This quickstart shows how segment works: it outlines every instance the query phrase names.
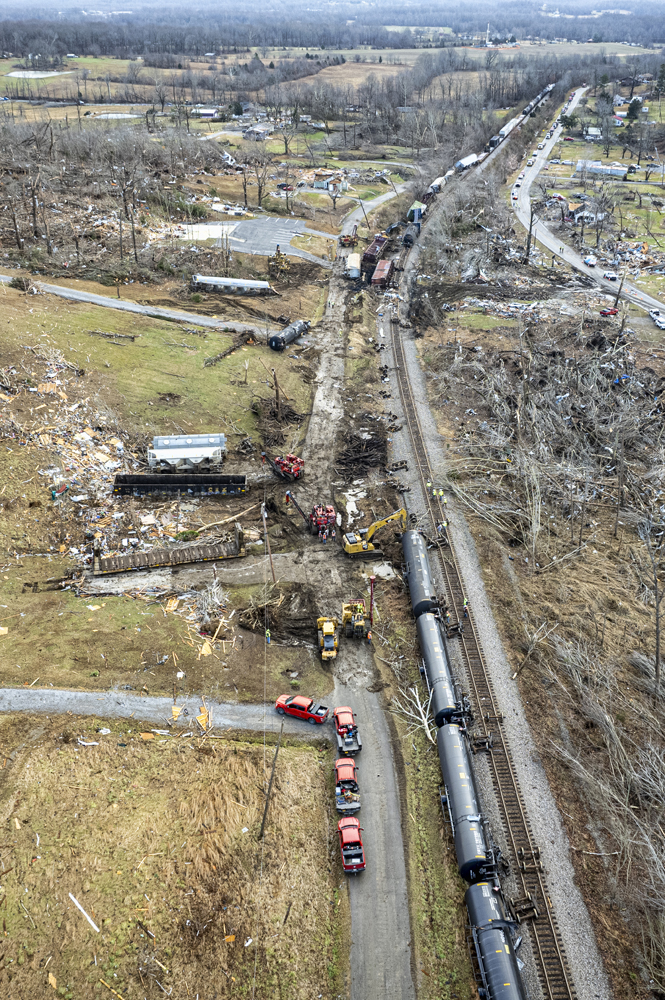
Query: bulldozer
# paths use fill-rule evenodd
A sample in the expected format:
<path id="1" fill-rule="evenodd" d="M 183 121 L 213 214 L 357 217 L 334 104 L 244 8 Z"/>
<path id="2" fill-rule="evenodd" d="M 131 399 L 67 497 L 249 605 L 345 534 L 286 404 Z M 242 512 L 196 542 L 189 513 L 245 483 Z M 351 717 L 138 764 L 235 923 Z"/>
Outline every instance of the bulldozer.
<path id="1" fill-rule="evenodd" d="M 362 598 L 342 604 L 342 625 L 344 628 L 346 637 L 365 639 L 367 636 L 369 626 L 367 624 L 365 616 L 365 602 Z"/>
<path id="2" fill-rule="evenodd" d="M 351 532 L 344 534 L 342 539 L 344 552 L 348 555 L 357 558 L 374 558 L 379 557 L 384 553 L 371 542 L 375 532 L 391 521 L 399 521 L 403 533 L 406 529 L 407 523 L 407 511 L 402 508 L 374 522 L 366 529 L 361 529 L 357 532 Z"/>
<path id="3" fill-rule="evenodd" d="M 322 616 L 317 619 L 318 635 L 318 639 L 319 647 L 323 661 L 330 660 L 336 658 L 338 650 L 338 619 Z"/>
<path id="4" fill-rule="evenodd" d="M 274 254 L 269 257 L 268 262 L 268 269 L 270 277 L 278 277 L 287 273 L 290 269 L 290 262 L 286 254 L 281 251 L 278 243 Z"/>

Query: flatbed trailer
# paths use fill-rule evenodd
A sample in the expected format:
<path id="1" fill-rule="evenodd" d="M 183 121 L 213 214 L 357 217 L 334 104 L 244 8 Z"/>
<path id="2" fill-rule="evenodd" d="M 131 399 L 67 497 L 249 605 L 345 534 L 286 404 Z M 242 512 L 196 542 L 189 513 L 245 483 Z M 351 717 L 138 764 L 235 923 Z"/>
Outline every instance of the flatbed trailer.
<path id="1" fill-rule="evenodd" d="M 227 542 L 202 544 L 190 544 L 165 548 L 154 548 L 147 552 L 131 551 L 121 554 L 102 557 L 95 551 L 93 562 L 93 576 L 99 576 L 160 567 L 179 566 L 194 563 L 216 561 L 241 557 L 246 554 L 243 529 L 237 522 L 235 528 L 235 538 Z"/>
<path id="2" fill-rule="evenodd" d="M 180 474 L 165 473 L 161 474 L 117 474 L 114 481 L 113 495 L 138 496 L 152 494 L 197 494 L 219 496 L 231 496 L 246 493 L 249 488 L 246 475 L 218 474 Z"/>

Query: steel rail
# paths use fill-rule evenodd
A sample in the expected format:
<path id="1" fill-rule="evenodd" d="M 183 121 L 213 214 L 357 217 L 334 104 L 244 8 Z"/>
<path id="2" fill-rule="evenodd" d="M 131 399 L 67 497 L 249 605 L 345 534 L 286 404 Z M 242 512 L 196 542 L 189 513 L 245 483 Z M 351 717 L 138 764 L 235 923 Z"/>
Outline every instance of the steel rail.
<path id="1" fill-rule="evenodd" d="M 498 709 L 492 682 L 482 651 L 472 611 L 467 608 L 468 628 L 459 639 L 476 710 L 476 721 L 481 730 L 483 741 L 490 741 L 489 762 L 496 795 L 506 834 L 511 866 L 522 892 L 522 899 L 513 902 L 516 912 L 526 914 L 522 919 L 530 919 L 531 937 L 538 974 L 546 1000 L 575 1000 L 576 996 L 540 859 L 540 853 L 534 839 L 503 725 L 503 718 Z M 427 485 L 434 477 L 405 362 L 401 332 L 397 324 L 390 322 L 392 345 L 403 410 L 420 476 L 433 532 L 436 538 L 437 524 L 446 518 L 445 506 L 439 497 L 433 497 Z M 449 606 L 460 622 L 464 620 L 464 588 L 448 526 L 447 536 L 450 545 L 445 554 L 436 549 L 446 585 Z"/>

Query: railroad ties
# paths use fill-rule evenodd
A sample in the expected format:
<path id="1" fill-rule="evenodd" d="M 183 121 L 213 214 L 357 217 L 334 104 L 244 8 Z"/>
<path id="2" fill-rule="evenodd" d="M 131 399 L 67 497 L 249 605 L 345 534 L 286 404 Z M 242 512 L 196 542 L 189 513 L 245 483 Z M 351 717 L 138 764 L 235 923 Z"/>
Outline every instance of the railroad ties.
<path id="1" fill-rule="evenodd" d="M 541 985 L 547 1000 L 575 1000 L 576 996 L 549 894 L 538 847 L 534 840 L 503 726 L 503 717 L 498 709 L 492 683 L 483 655 L 472 613 L 467 608 L 468 626 L 460 637 L 460 647 L 464 659 L 476 712 L 477 731 L 475 736 L 476 746 L 486 748 L 498 805 L 505 828 L 510 864 L 520 891 L 520 897 L 510 904 L 515 920 L 529 922 L 534 956 Z M 425 485 L 434 479 L 406 367 L 400 328 L 392 323 L 392 346 L 404 412 L 431 520 L 432 532 L 436 538 L 436 524 L 447 519 L 445 509 L 439 498 L 433 498 Z M 437 559 L 446 583 L 449 607 L 457 621 L 464 621 L 464 590 L 452 542 L 449 548 L 432 550 L 432 557 Z"/>

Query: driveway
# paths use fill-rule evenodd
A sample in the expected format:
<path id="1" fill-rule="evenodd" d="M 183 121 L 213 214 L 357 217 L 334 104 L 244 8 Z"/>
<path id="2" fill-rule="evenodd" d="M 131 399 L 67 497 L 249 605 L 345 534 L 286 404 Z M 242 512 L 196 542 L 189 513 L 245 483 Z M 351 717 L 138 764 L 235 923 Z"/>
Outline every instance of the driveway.
<path id="1" fill-rule="evenodd" d="M 583 262 L 582 256 L 568 246 L 562 243 L 562 238 L 552 234 L 545 223 L 538 221 L 533 226 L 532 237 L 576 270 L 593 279 L 606 292 L 616 296 L 620 279 L 616 281 L 610 281 L 602 277 L 602 268 L 589 268 Z M 532 185 L 546 162 L 555 144 L 560 141 L 561 125 L 554 130 L 552 136 L 538 152 L 532 167 L 525 169 L 525 176 L 522 182 L 517 201 L 512 202 L 517 217 L 527 231 L 529 227 L 531 198 L 529 193 Z M 620 294 L 623 298 L 644 309 L 662 309 L 665 304 L 658 299 L 640 290 L 635 286 L 625 281 Z M 579 88 L 575 93 L 569 107 L 568 113 L 572 113 L 587 88 Z"/>

